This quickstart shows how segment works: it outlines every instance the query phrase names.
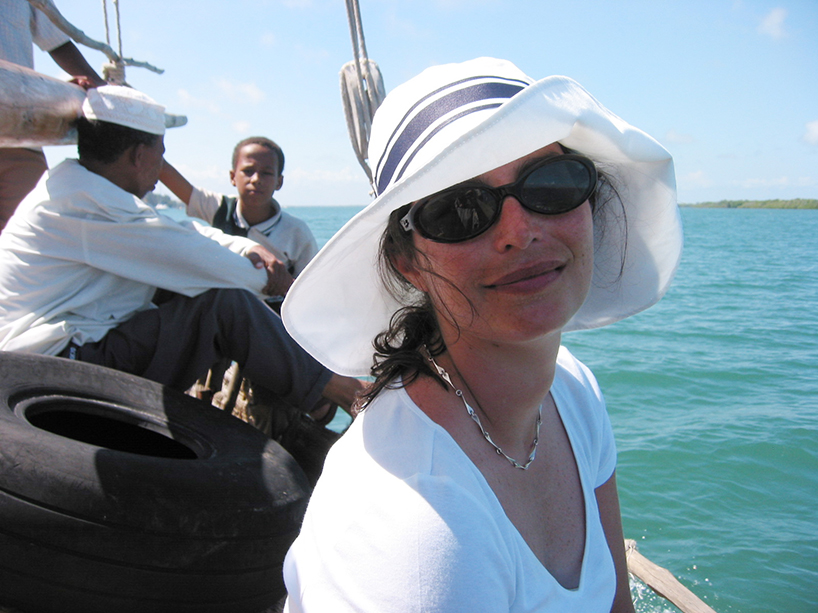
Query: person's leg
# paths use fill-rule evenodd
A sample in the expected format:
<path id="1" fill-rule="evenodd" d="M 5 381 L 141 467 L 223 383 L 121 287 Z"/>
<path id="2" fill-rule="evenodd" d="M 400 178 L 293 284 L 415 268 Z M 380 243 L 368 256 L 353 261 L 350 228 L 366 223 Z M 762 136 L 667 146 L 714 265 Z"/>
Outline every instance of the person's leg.
<path id="1" fill-rule="evenodd" d="M 86 344 L 79 348 L 79 359 L 100 364 L 141 376 L 183 391 L 221 358 L 228 358 L 242 365 L 243 374 L 256 384 L 262 386 L 289 404 L 310 410 L 325 393 L 329 399 L 348 401 L 355 383 L 333 374 L 315 360 L 288 335 L 279 317 L 251 293 L 243 290 L 222 289 L 212 290 L 193 298 L 178 296 L 151 310 L 140 313 L 111 331 L 98 343 Z"/>
<path id="2" fill-rule="evenodd" d="M 5 227 L 18 205 L 23 199 L 36 185 L 40 178 L 47 169 L 46 159 L 42 151 L 38 151 L 22 148 L 0 148 L 0 232 Z"/>

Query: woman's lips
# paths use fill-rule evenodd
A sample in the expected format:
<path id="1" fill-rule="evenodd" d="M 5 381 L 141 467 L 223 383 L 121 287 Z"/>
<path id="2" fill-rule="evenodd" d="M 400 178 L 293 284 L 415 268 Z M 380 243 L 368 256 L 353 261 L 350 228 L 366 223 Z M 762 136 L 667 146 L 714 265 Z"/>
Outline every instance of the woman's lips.
<path id="1" fill-rule="evenodd" d="M 501 277 L 486 285 L 487 289 L 494 289 L 504 291 L 517 291 L 522 292 L 535 291 L 547 285 L 560 276 L 565 266 L 565 262 L 559 261 L 549 261 L 523 267 Z"/>

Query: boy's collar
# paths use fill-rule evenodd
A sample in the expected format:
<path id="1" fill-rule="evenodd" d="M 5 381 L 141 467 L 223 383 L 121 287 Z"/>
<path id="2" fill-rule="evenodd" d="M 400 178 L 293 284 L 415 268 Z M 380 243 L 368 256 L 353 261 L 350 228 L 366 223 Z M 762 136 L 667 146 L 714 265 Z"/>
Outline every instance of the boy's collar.
<path id="1" fill-rule="evenodd" d="M 274 197 L 271 200 L 274 212 L 272 216 L 261 222 L 252 226 L 248 223 L 241 213 L 239 206 L 236 206 L 234 213 L 234 220 L 238 226 L 244 229 L 256 228 L 260 231 L 264 231 L 278 223 L 281 217 L 282 211 L 281 206 Z"/>

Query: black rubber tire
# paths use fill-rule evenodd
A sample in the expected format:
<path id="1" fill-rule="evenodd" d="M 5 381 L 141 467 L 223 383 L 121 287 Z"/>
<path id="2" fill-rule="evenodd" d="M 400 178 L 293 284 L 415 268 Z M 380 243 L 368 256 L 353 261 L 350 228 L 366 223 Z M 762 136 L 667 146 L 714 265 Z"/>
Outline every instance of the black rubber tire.
<path id="1" fill-rule="evenodd" d="M 0 606 L 13 606 L 27 613 L 184 613 L 259 613 L 274 605 L 285 594 L 281 570 L 285 553 L 297 534 L 310 493 L 310 486 L 300 467 L 282 447 L 251 426 L 203 402 L 150 381 L 105 368 L 57 358 L 0 352 Z"/>

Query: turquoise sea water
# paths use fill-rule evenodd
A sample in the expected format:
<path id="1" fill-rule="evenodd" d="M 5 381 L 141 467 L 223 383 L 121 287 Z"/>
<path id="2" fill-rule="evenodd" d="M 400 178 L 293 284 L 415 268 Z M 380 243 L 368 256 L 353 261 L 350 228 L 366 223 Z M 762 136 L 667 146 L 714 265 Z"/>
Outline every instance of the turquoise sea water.
<path id="1" fill-rule="evenodd" d="M 619 447 L 618 477 L 626 538 L 636 539 L 643 556 L 668 569 L 718 613 L 818 613 L 818 218 L 818 211 L 683 209 L 686 249 L 677 277 L 666 297 L 650 310 L 603 329 L 566 334 L 563 342 L 596 373 L 607 400 Z M 290 212 L 308 221 L 321 245 L 361 207 L 291 208 Z M 658 613 L 677 609 L 636 585 L 637 607 L 641 613 Z"/>

